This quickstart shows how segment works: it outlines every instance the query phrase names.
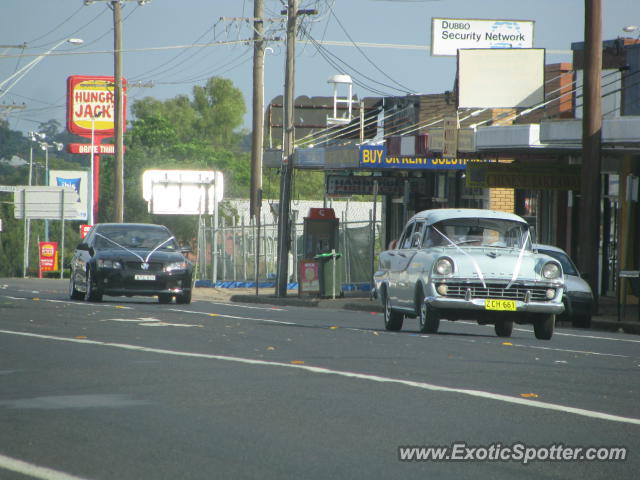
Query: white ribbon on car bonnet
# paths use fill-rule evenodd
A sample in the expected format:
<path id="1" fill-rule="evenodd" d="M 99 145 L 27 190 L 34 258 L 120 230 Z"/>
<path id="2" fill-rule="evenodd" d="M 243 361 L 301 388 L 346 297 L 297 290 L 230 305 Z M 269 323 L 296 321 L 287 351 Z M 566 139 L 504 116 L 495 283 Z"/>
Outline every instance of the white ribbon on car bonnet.
<path id="1" fill-rule="evenodd" d="M 134 255 L 140 259 L 142 263 L 148 263 L 149 258 L 153 253 L 164 245 L 171 240 L 175 239 L 174 235 L 170 237 L 151 250 L 145 259 L 137 253 L 129 249 L 109 238 L 101 234 L 96 232 L 96 235 L 101 237 L 112 243 L 118 247 Z"/>
<path id="2" fill-rule="evenodd" d="M 529 229 L 528 228 L 521 248 L 519 254 L 514 270 L 511 280 L 506 287 L 508 290 L 518 277 L 522 263 L 522 260 L 524 253 L 525 248 L 530 235 Z"/>
<path id="3" fill-rule="evenodd" d="M 454 242 L 450 239 L 443 233 L 438 230 L 434 225 L 431 225 L 431 229 L 432 228 L 446 240 L 449 244 L 453 246 L 458 250 L 465 255 L 469 257 L 478 275 L 481 282 L 482 282 L 483 288 L 486 288 L 486 283 L 485 285 L 484 277 L 480 268 L 474 258 L 461 248 Z"/>

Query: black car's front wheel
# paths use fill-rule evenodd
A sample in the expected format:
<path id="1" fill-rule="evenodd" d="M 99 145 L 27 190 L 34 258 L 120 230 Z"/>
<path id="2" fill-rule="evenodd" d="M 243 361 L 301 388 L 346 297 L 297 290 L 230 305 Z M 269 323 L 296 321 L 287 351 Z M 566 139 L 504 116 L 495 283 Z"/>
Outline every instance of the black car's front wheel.
<path id="1" fill-rule="evenodd" d="M 182 294 L 176 295 L 176 303 L 179 304 L 189 304 L 191 303 L 192 293 L 190 289 L 189 291 Z"/>
<path id="2" fill-rule="evenodd" d="M 89 269 L 88 267 L 86 275 L 86 291 L 84 297 L 85 301 L 96 302 L 101 302 L 103 295 L 97 286 L 95 282 L 93 271 L 90 267 Z"/>
<path id="3" fill-rule="evenodd" d="M 172 299 L 172 295 L 168 294 L 158 294 L 158 300 L 160 304 L 167 304 L 171 303 Z"/>
<path id="4" fill-rule="evenodd" d="M 83 296 L 82 292 L 81 292 L 76 289 L 74 273 L 73 274 L 73 270 L 71 273 L 69 285 L 69 298 L 73 300 L 82 300 Z"/>

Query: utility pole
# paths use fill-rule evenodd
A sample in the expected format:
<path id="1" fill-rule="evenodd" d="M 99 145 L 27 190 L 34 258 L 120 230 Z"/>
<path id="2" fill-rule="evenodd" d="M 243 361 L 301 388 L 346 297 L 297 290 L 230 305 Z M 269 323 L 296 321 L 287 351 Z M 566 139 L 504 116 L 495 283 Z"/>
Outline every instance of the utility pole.
<path id="1" fill-rule="evenodd" d="M 585 0 L 585 37 L 584 60 L 584 103 L 582 129 L 581 203 L 580 228 L 580 241 L 578 249 L 578 257 L 581 269 L 591 287 L 595 297 L 597 310 L 599 294 L 599 256 L 601 193 L 601 131 L 602 125 L 601 92 L 602 52 L 602 11 L 601 0 Z"/>
<path id="2" fill-rule="evenodd" d="M 276 297 L 286 297 L 287 293 L 288 273 L 288 258 L 290 250 L 290 212 L 291 190 L 293 167 L 293 159 L 295 136 L 293 120 L 294 104 L 295 99 L 294 94 L 295 88 L 294 84 L 295 76 L 295 49 L 297 14 L 297 0 L 288 0 L 287 19 L 286 63 L 285 80 L 284 111 L 284 130 L 283 155 L 281 173 L 279 210 L 278 221 L 278 247 Z"/>
<path id="3" fill-rule="evenodd" d="M 262 156 L 264 123 L 263 119 L 264 99 L 264 57 L 265 49 L 263 36 L 264 32 L 264 7 L 263 0 L 254 0 L 254 44 L 253 65 L 252 140 L 251 175 L 250 188 L 250 215 L 259 222 L 261 206 L 260 193 L 262 186 Z"/>
<path id="4" fill-rule="evenodd" d="M 122 81 L 122 26 L 121 13 L 122 3 L 135 0 L 83 0 L 84 5 L 90 5 L 96 1 L 108 1 L 113 12 L 114 32 L 114 119 L 115 143 L 114 202 L 114 222 L 123 222 L 124 218 L 124 161 L 123 154 L 124 150 L 123 145 L 124 121 L 124 95 Z M 143 6 L 152 0 L 136 0 L 139 6 Z"/>
<path id="5" fill-rule="evenodd" d="M 115 104 L 114 114 L 115 140 L 115 171 L 114 175 L 115 181 L 114 218 L 114 222 L 122 223 L 124 219 L 124 169 L 123 146 L 123 103 L 122 80 L 122 42 L 121 19 L 121 5 L 120 0 L 114 0 L 112 3 L 113 8 L 114 30 L 114 76 L 115 84 L 114 88 Z"/>

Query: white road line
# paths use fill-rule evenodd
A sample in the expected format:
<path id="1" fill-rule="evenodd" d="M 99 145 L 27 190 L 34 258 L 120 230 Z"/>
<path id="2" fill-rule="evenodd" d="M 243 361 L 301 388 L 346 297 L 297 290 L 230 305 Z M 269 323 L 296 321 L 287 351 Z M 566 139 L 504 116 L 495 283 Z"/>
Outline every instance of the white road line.
<path id="1" fill-rule="evenodd" d="M 623 342 L 636 343 L 640 343 L 640 340 L 624 338 L 618 338 L 581 334 L 577 334 L 562 332 L 554 330 L 553 336 L 562 336 L 582 338 L 588 339 L 605 340 Z M 520 331 L 522 332 L 533 333 L 533 330 L 531 329 L 518 328 L 514 327 L 514 331 Z M 479 325 L 475 322 L 469 321 L 458 321 L 454 323 L 457 323 L 469 325 Z M 493 328 L 493 325 L 482 325 L 488 328 Z"/>
<path id="2" fill-rule="evenodd" d="M 268 319 L 249 317 L 233 316 L 234 315 L 221 314 L 206 312 L 201 312 L 188 310 L 178 309 L 167 309 L 170 311 L 182 313 L 195 314 L 216 317 L 228 318 L 232 319 L 245 320 L 251 321 L 272 323 L 286 325 L 298 325 L 300 324 L 290 322 L 280 321 Z"/>
<path id="3" fill-rule="evenodd" d="M 20 460 L 16 459 L 0 454 L 0 468 L 16 472 L 24 475 L 43 480 L 87 480 L 87 479 L 48 468 L 39 466 Z"/>
<path id="4" fill-rule="evenodd" d="M 428 383 L 354 372 L 344 371 L 305 365 L 274 362 L 241 357 L 187 352 L 153 348 L 136 345 L 115 343 L 53 336 L 16 331 L 0 330 L 0 333 L 57 341 L 109 347 L 141 352 L 193 358 L 198 358 L 231 362 L 252 365 L 297 369 L 312 373 L 338 376 L 381 383 L 394 384 L 430 391 L 452 393 L 481 398 L 506 403 L 573 414 L 594 419 L 631 424 L 640 426 L 640 418 L 628 417 L 563 405 L 515 397 L 478 390 L 446 387 Z"/>
<path id="5" fill-rule="evenodd" d="M 85 306 L 95 306 L 113 308 L 124 309 L 128 309 L 130 310 L 134 308 L 120 305 L 114 305 L 102 303 L 92 302 L 68 301 L 49 299 L 41 299 L 41 301 L 49 302 L 54 303 L 59 303 L 76 305 Z"/>
<path id="6" fill-rule="evenodd" d="M 198 298 L 197 301 L 204 301 L 210 304 L 215 305 L 220 305 L 240 308 L 251 309 L 261 310 L 276 311 L 285 311 L 287 310 L 282 308 L 276 307 L 262 307 L 252 306 L 241 304 L 233 303 L 215 302 L 207 300 L 203 298 L 203 299 Z"/>
<path id="7" fill-rule="evenodd" d="M 616 357 L 623 358 L 630 358 L 629 356 L 625 355 L 605 353 L 590 351 L 579 350 L 565 349 L 549 347 L 531 345 L 517 344 L 513 344 L 514 347 L 527 348 L 544 350 L 560 352 L 571 353 L 575 353 L 587 355 L 602 356 Z"/>

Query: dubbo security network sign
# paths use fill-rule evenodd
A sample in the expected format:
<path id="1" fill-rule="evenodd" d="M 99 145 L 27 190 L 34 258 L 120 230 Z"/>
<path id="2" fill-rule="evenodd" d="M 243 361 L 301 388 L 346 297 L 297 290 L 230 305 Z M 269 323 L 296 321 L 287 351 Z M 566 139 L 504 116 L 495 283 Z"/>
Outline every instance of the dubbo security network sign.
<path id="1" fill-rule="evenodd" d="M 533 48 L 534 22 L 526 20 L 496 20 L 472 19 L 432 18 L 432 25 L 431 54 L 435 56 L 457 56 L 457 49 L 502 48 Z"/>

